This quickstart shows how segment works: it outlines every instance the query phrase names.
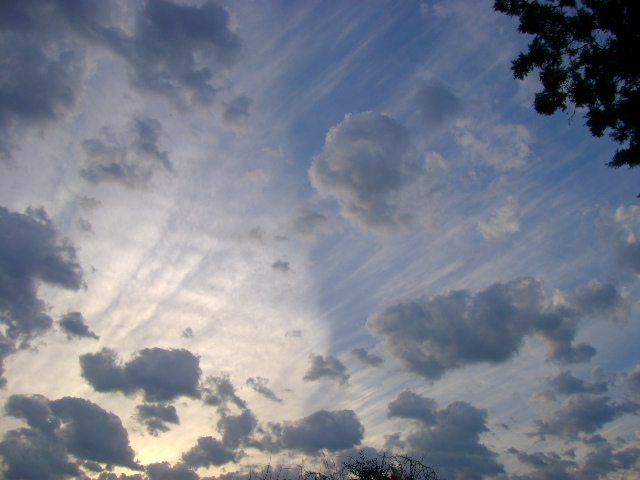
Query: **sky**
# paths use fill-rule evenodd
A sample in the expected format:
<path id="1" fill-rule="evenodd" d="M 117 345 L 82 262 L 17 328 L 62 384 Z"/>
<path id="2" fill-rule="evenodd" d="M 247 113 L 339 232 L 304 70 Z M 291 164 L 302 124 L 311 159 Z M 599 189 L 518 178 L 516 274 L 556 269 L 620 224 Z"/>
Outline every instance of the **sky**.
<path id="1" fill-rule="evenodd" d="M 617 145 L 591 136 L 578 109 L 540 117 L 531 106 L 538 79 L 513 80 L 509 64 L 531 39 L 517 33 L 517 20 L 493 11 L 491 0 L 254 1 L 250 0 L 4 0 L 0 5 L 0 242 L 1 475 L 6 479 L 183 480 L 240 480 L 270 467 L 317 469 L 318 461 L 396 454 L 412 454 L 448 480 L 640 479 L 640 286 L 640 216 L 638 171 L 606 167 Z"/>

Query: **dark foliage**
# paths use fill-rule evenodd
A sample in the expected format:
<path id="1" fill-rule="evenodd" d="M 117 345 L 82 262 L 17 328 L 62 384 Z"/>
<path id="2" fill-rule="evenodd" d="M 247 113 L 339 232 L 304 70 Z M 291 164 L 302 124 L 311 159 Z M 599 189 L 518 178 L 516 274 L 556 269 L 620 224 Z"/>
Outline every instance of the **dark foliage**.
<path id="1" fill-rule="evenodd" d="M 525 52 L 521 52 L 512 63 L 514 78 L 522 79 L 534 71 L 538 71 L 544 89 L 535 95 L 534 107 L 539 114 L 551 115 L 558 110 L 566 111 L 570 103 L 577 109 L 586 109 L 586 123 L 594 137 L 602 137 L 605 132 L 624 147 L 617 150 L 608 166 L 617 168 L 626 165 L 631 168 L 640 165 L 640 91 L 640 0 L 495 0 L 494 10 L 520 18 L 519 32 L 535 36 Z"/>
<path id="2" fill-rule="evenodd" d="M 339 461 L 323 457 L 320 470 L 309 470 L 299 466 L 293 476 L 288 469 L 280 467 L 274 470 L 269 466 L 260 473 L 253 473 L 249 476 L 249 480 L 438 480 L 435 471 L 418 460 L 409 456 L 401 455 L 391 455 L 383 454 L 368 458 L 362 450 L 357 458 L 349 457 L 345 460 Z"/>
<path id="3" fill-rule="evenodd" d="M 383 456 L 367 459 L 361 451 L 359 459 L 351 458 L 343 463 L 345 468 L 354 479 L 361 480 L 437 480 L 435 472 L 432 468 L 425 465 L 420 461 L 410 457 L 401 455 Z"/>

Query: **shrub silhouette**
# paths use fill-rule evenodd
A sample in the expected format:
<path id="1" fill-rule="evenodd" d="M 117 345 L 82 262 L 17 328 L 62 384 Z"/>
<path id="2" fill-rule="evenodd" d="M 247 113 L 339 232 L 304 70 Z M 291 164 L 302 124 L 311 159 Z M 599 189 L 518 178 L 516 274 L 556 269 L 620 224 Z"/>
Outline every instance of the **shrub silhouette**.
<path id="1" fill-rule="evenodd" d="M 251 474 L 248 480 L 439 480 L 433 468 L 427 466 L 419 460 L 407 455 L 390 455 L 384 454 L 371 458 L 367 458 L 362 450 L 357 458 L 350 457 L 338 462 L 333 459 L 323 458 L 320 470 L 308 470 L 299 465 L 296 475 L 292 476 L 287 475 L 288 469 L 280 467 L 274 471 L 269 465 L 261 474 L 255 475 Z"/>

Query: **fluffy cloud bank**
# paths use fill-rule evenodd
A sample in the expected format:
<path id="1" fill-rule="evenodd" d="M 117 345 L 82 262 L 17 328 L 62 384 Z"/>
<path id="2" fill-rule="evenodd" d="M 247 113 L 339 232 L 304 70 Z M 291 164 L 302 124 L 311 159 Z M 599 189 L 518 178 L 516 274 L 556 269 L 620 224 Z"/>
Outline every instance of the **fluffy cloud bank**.
<path id="1" fill-rule="evenodd" d="M 327 134 L 323 153 L 313 159 L 309 174 L 312 184 L 322 196 L 335 198 L 340 205 L 342 215 L 355 225 L 365 229 L 388 229 L 407 225 L 411 214 L 401 211 L 394 198 L 410 180 L 406 156 L 410 146 L 407 129 L 389 116 L 374 112 L 366 112 L 358 114 L 347 114 L 341 123 L 331 128 Z"/>
<path id="2" fill-rule="evenodd" d="M 17 147 L 17 137 L 25 127 L 37 126 L 42 127 L 71 113 L 82 97 L 82 87 L 88 67 L 87 55 L 91 47 L 102 53 L 107 52 L 124 63 L 131 85 L 141 92 L 154 94 L 169 101 L 182 111 L 197 105 L 209 106 L 215 101 L 217 89 L 213 82 L 235 65 L 243 41 L 230 29 L 229 13 L 217 3 L 208 1 L 199 6 L 181 5 L 163 0 L 143 1 L 131 9 L 112 1 L 98 2 L 84 1 L 49 0 L 43 4 L 39 2 L 4 2 L 0 7 L 0 55 L 3 59 L 6 74 L 0 85 L 0 159 L 8 161 Z M 246 117 L 249 100 L 244 96 L 225 106 L 225 122 L 237 122 Z M 124 28 L 132 19 L 132 28 Z"/>
<path id="3" fill-rule="evenodd" d="M 199 365 L 199 359 L 189 351 L 182 349 L 173 349 L 149 348 L 141 350 L 127 363 L 121 364 L 118 359 L 115 351 L 106 348 L 95 354 L 86 354 L 80 357 L 80 363 L 83 377 L 99 392 L 112 392 L 119 391 L 125 394 L 131 394 L 140 391 L 144 394 L 144 400 L 151 402 L 173 401 L 180 396 L 200 398 L 199 388 L 201 372 Z"/>
<path id="4" fill-rule="evenodd" d="M 70 242 L 61 236 L 43 208 L 30 208 L 23 214 L 10 211 L 0 206 L 0 297 L 0 323 L 4 327 L 4 333 L 0 332 L 0 375 L 3 371 L 2 366 L 3 360 L 17 349 L 27 347 L 31 339 L 52 329 L 53 321 L 47 312 L 47 307 L 37 294 L 39 281 L 65 289 L 78 290 L 82 283 L 82 270 L 76 259 L 76 250 Z M 4 379 L 0 378 L 0 386 L 4 384 Z"/>
<path id="5" fill-rule="evenodd" d="M 458 290 L 428 298 L 400 301 L 371 316 L 367 322 L 367 328 L 374 335 L 382 339 L 386 350 L 403 364 L 407 370 L 431 380 L 441 378 L 447 371 L 482 362 L 493 363 L 505 362 L 516 355 L 527 337 L 539 337 L 546 343 L 547 359 L 563 364 L 589 361 L 597 351 L 588 344 L 574 344 L 579 320 L 586 314 L 613 314 L 627 301 L 614 286 L 607 296 L 601 294 L 605 284 L 598 284 L 598 288 L 582 288 L 574 301 L 575 305 L 554 305 L 545 295 L 542 282 L 529 277 L 522 277 L 505 283 L 498 282 L 475 294 L 467 290 Z"/>
<path id="6" fill-rule="evenodd" d="M 452 478 L 470 480 L 479 480 L 487 476 L 494 476 L 504 472 L 504 468 L 497 460 L 497 455 L 480 442 L 480 435 L 489 431 L 486 425 L 487 411 L 483 409 L 478 409 L 466 402 L 456 401 L 439 410 L 436 401 L 407 389 L 398 395 L 396 399 L 388 404 L 387 416 L 413 420 L 417 428 L 411 431 L 403 441 L 398 434 L 392 436 L 393 443 L 408 451 L 427 451 L 429 464 L 438 466 L 438 474 L 446 478 Z"/>
<path id="7" fill-rule="evenodd" d="M 82 398 L 66 397 L 52 401 L 40 395 L 11 395 L 4 409 L 8 415 L 24 420 L 30 428 L 22 428 L 9 431 L 0 444 L 0 453 L 4 458 L 6 478 L 62 478 L 66 475 L 80 475 L 79 461 L 85 461 L 126 467 L 136 470 L 141 470 L 141 466 L 135 461 L 135 453 L 130 446 L 127 432 L 118 417 L 95 404 Z M 74 462 L 71 456 L 79 460 Z"/>

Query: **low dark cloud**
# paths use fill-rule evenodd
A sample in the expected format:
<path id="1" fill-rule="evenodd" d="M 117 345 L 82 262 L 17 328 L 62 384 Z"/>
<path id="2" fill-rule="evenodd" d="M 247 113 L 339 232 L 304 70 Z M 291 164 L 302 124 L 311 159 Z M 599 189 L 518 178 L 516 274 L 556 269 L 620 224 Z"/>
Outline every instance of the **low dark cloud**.
<path id="1" fill-rule="evenodd" d="M 134 460 L 135 454 L 129 444 L 128 434 L 121 421 L 117 416 L 104 410 L 96 404 L 82 398 L 64 397 L 64 398 L 50 402 L 51 411 L 63 422 L 58 434 L 64 442 L 68 451 L 79 458 L 102 463 L 117 465 L 138 469 L 139 465 Z"/>
<path id="2" fill-rule="evenodd" d="M 8 161 L 17 147 L 20 134 L 27 127 L 43 127 L 74 112 L 82 96 L 83 86 L 87 71 L 87 55 L 89 51 L 109 52 L 124 62 L 131 85 L 146 94 L 154 94 L 169 101 L 179 109 L 187 109 L 198 105 L 209 106 L 215 101 L 217 87 L 213 85 L 235 65 L 241 49 L 241 40 L 230 28 L 229 13 L 222 7 L 210 0 L 199 6 L 177 4 L 163 0 L 146 0 L 133 10 L 133 28 L 125 30 L 119 26 L 122 12 L 116 2 L 93 2 L 81 0 L 49 0 L 45 2 L 1 2 L 0 7 L 0 53 L 6 73 L 0 86 L 0 160 Z M 243 101 L 237 100 L 227 108 L 229 117 L 237 122 L 243 115 Z"/>
<path id="3" fill-rule="evenodd" d="M 181 5 L 163 0 L 147 0 L 136 21 L 132 36 L 117 28 L 101 31 L 100 43 L 108 47 L 126 62 L 131 83 L 143 93 L 153 93 L 169 100 L 180 109 L 201 105 L 211 105 L 215 99 L 216 91 L 213 82 L 236 64 L 242 41 L 229 27 L 229 13 L 221 6 L 209 0 L 200 6 Z"/>
<path id="4" fill-rule="evenodd" d="M 161 403 L 156 404 L 142 404 L 136 406 L 136 413 L 135 417 L 141 424 L 145 426 L 149 434 L 156 436 L 170 430 L 168 423 L 176 425 L 180 423 L 176 408 L 172 405 Z"/>
<path id="5" fill-rule="evenodd" d="M 611 478 L 612 474 L 616 474 L 621 476 L 615 478 L 631 478 L 638 474 L 638 462 L 640 459 L 640 444 L 636 443 L 616 450 L 609 442 L 600 445 L 586 455 L 585 462 L 576 473 L 577 480 L 588 480 L 598 478 Z"/>
<path id="6" fill-rule="evenodd" d="M 396 399 L 388 404 L 388 416 L 411 419 L 415 421 L 416 428 L 408 434 L 403 441 L 398 435 L 390 440 L 407 451 L 428 451 L 426 459 L 430 465 L 437 465 L 438 474 L 445 478 L 453 478 L 461 480 L 480 480 L 485 477 L 491 477 L 504 473 L 504 468 L 497 460 L 497 454 L 480 442 L 480 435 L 489 431 L 486 425 L 487 410 L 476 408 L 466 402 L 458 401 L 438 410 L 435 400 L 415 393 L 408 389 L 402 392 Z"/>
<path id="7" fill-rule="evenodd" d="M 507 452 L 515 455 L 520 462 L 534 469 L 523 476 L 515 475 L 509 477 L 513 480 L 543 480 L 547 479 L 552 480 L 556 479 L 560 480 L 564 479 L 569 480 L 576 478 L 569 472 L 576 469 L 577 465 L 576 461 L 564 459 L 559 455 L 554 452 L 545 453 L 541 452 L 527 453 L 512 447 L 507 450 Z"/>
<path id="8" fill-rule="evenodd" d="M 129 475 L 122 473 L 119 476 L 114 473 L 108 472 L 103 472 L 98 476 L 97 480 L 147 480 L 141 474 L 137 474 Z"/>
<path id="9" fill-rule="evenodd" d="M 327 411 L 321 410 L 299 420 L 272 426 L 278 443 L 284 449 L 296 450 L 311 455 L 316 454 L 322 450 L 333 452 L 353 448 L 361 443 L 364 433 L 364 428 L 353 410 Z"/>
<path id="10" fill-rule="evenodd" d="M 53 321 L 47 312 L 47 306 L 38 296 L 37 290 L 40 282 L 65 289 L 78 290 L 82 284 L 82 270 L 76 259 L 76 250 L 69 240 L 61 236 L 43 208 L 28 208 L 24 214 L 9 211 L 5 207 L 0 207 L 0 296 L 0 324 L 4 326 L 4 332 L 0 332 L 0 373 L 3 372 L 2 361 L 19 348 L 26 348 L 33 338 L 43 334 L 52 328 Z M 0 386 L 6 382 L 0 377 Z"/>
<path id="11" fill-rule="evenodd" d="M 252 388 L 256 392 L 268 399 L 282 404 L 282 399 L 276 396 L 274 392 L 268 387 L 268 379 L 261 377 L 251 377 L 246 380 L 246 384 Z"/>
<path id="12" fill-rule="evenodd" d="M 256 416 L 248 409 L 244 409 L 239 415 L 232 415 L 223 412 L 217 424 L 217 430 L 222 436 L 222 441 L 225 446 L 232 450 L 236 449 L 248 440 L 254 432 L 258 423 Z"/>
<path id="13" fill-rule="evenodd" d="M 617 285 L 592 281 L 587 285 L 579 287 L 571 300 L 572 306 L 579 312 L 584 315 L 597 315 L 608 319 L 615 323 L 622 324 L 626 323 L 629 318 L 631 308 L 636 301 L 632 297 L 621 292 Z"/>
<path id="14" fill-rule="evenodd" d="M 3 77 L 0 83 L 0 160 L 9 161 L 12 157 L 12 152 L 18 148 L 20 134 L 25 127 L 42 127 L 64 117 L 74 110 L 82 93 L 82 86 L 86 70 L 85 60 L 86 48 L 82 41 L 66 33 L 70 20 L 69 6 L 80 2 L 45 2 L 16 1 L 0 3 L 0 55 L 3 65 Z M 84 9 L 87 16 L 97 17 L 98 9 L 92 8 L 87 1 Z"/>
<path id="15" fill-rule="evenodd" d="M 534 421 L 535 430 L 533 434 L 544 440 L 548 434 L 570 440 L 577 440 L 581 434 L 593 434 L 606 424 L 626 414 L 636 414 L 640 409 L 640 404 L 623 399 L 619 402 L 612 401 L 610 397 L 581 394 L 567 398 L 560 407 L 541 419 Z"/>
<path id="16" fill-rule="evenodd" d="M 95 404 L 82 398 L 66 397 L 51 401 L 40 395 L 12 395 L 4 408 L 8 415 L 25 420 L 30 428 L 9 431 L 0 445 L 0 450 L 10 471 L 28 471 L 32 473 L 6 478 L 61 478 L 62 473 L 39 477 L 34 472 L 43 470 L 53 472 L 77 471 L 77 464 L 68 460 L 70 454 L 79 460 L 126 467 L 140 471 L 140 466 L 135 460 L 135 454 L 130 446 L 127 432 L 119 418 Z M 28 458 L 34 458 L 33 465 L 28 464 Z"/>
<path id="17" fill-rule="evenodd" d="M 60 235 L 43 208 L 30 208 L 23 214 L 12 212 L 0 206 L 0 271 L 3 281 L 0 285 L 0 320 L 6 327 L 6 335 L 10 338 L 27 340 L 51 328 L 52 320 L 46 313 L 45 305 L 37 296 L 37 282 L 43 282 L 66 289 L 76 290 L 80 288 L 82 280 L 82 270 L 76 259 L 76 251 L 69 241 Z"/>
<path id="18" fill-rule="evenodd" d="M 369 317 L 367 327 L 372 334 L 383 339 L 383 345 L 388 352 L 402 362 L 407 370 L 431 380 L 438 379 L 447 371 L 482 362 L 493 363 L 504 363 L 517 354 L 526 337 L 538 337 L 545 341 L 548 359 L 563 364 L 589 361 L 595 353 L 595 349 L 587 344 L 574 345 L 580 313 L 568 306 L 550 306 L 544 291 L 542 282 L 528 277 L 522 277 L 505 283 L 498 282 L 475 294 L 467 290 L 458 290 L 428 298 L 400 301 Z"/>
<path id="19" fill-rule="evenodd" d="M 82 144 L 86 157 L 85 166 L 80 170 L 80 174 L 88 183 L 95 184 L 107 182 L 117 183 L 131 189 L 144 188 L 148 186 L 154 174 L 161 170 L 172 173 L 173 168 L 166 151 L 161 150 L 159 144 L 163 132 L 160 122 L 152 118 L 140 117 L 131 122 L 126 132 L 117 135 L 109 129 L 105 128 L 100 136 L 84 140 Z"/>
<path id="20" fill-rule="evenodd" d="M 511 480 L 587 480 L 603 478 L 634 478 L 637 473 L 636 465 L 640 457 L 640 445 L 634 444 L 617 449 L 601 436 L 599 441 L 592 450 L 588 451 L 581 462 L 577 462 L 574 452 L 564 453 L 571 459 L 564 459 L 555 452 L 545 453 L 541 452 L 527 453 L 512 447 L 507 452 L 516 455 L 519 461 L 533 470 L 523 475 L 510 475 Z"/>
<path id="21" fill-rule="evenodd" d="M 598 394 L 605 393 L 609 387 L 609 382 L 602 380 L 590 382 L 574 377 L 570 371 L 561 371 L 552 377 L 546 378 L 545 382 L 550 388 L 552 392 L 562 395 L 571 395 L 583 393 L 589 393 Z"/>
<path id="22" fill-rule="evenodd" d="M 359 360 L 363 363 L 370 366 L 376 367 L 380 367 L 384 361 L 384 359 L 378 355 L 367 352 L 364 348 L 360 347 L 352 350 L 352 354 Z"/>
<path id="23" fill-rule="evenodd" d="M 130 394 L 140 391 L 144 394 L 144 399 L 149 402 L 161 402 L 172 401 L 181 396 L 200 398 L 199 386 L 201 373 L 198 358 L 186 349 L 173 349 L 149 348 L 138 351 L 131 360 L 124 364 L 119 363 L 116 352 L 106 348 L 95 354 L 85 354 L 80 357 L 81 374 L 93 387 L 96 391 L 103 392 L 119 391 L 125 394 Z"/>
<path id="24" fill-rule="evenodd" d="M 60 480 L 70 477 L 76 477 L 80 475 L 80 470 L 77 464 L 70 459 L 64 447 L 60 443 L 52 442 L 50 438 L 35 430 L 23 428 L 7 432 L 0 444 L 0 451 L 5 469 L 3 473 L 6 480 Z"/>
<path id="25" fill-rule="evenodd" d="M 197 441 L 197 445 L 182 455 L 182 460 L 187 467 L 196 469 L 202 467 L 219 466 L 231 462 L 235 462 L 237 458 L 236 454 L 228 448 L 219 440 L 210 436 L 208 437 L 200 437 Z"/>
<path id="26" fill-rule="evenodd" d="M 85 322 L 84 318 L 80 312 L 70 312 L 63 316 L 58 322 L 58 324 L 63 332 L 67 335 L 67 339 L 78 338 L 86 338 L 99 339 L 99 336 L 90 330 L 88 326 Z"/>
<path id="27" fill-rule="evenodd" d="M 443 83 L 436 79 L 431 79 L 424 82 L 418 89 L 415 95 L 414 100 L 420 112 L 422 118 L 429 127 L 440 126 L 458 117 L 463 111 L 463 102 Z"/>
<path id="28" fill-rule="evenodd" d="M 436 419 L 437 403 L 432 399 L 415 393 L 407 388 L 398 395 L 396 399 L 388 404 L 387 410 L 387 414 L 390 418 L 394 417 L 417 420 L 428 426 L 436 424 Z"/>
<path id="29" fill-rule="evenodd" d="M 396 203 L 395 197 L 412 178 L 407 174 L 407 166 L 406 156 L 410 147 L 407 130 L 394 119 L 386 115 L 373 112 L 367 112 L 358 114 L 348 114 L 341 123 L 331 128 L 327 134 L 323 152 L 314 158 L 309 173 L 310 180 L 315 189 L 323 196 L 335 198 L 340 205 L 342 215 L 355 225 L 365 229 L 376 229 L 389 230 L 408 225 L 410 214 L 401 210 Z"/>
<path id="30" fill-rule="evenodd" d="M 635 394 L 640 394 L 640 364 L 632 371 L 632 373 L 628 375 L 627 379 L 627 383 L 629 390 Z"/>
<path id="31" fill-rule="evenodd" d="M 180 463 L 173 465 L 167 462 L 160 462 L 156 463 L 152 463 L 144 467 L 149 480 L 199 480 L 200 478 L 197 473 L 190 469 L 188 465 Z"/>
<path id="32" fill-rule="evenodd" d="M 292 270 L 291 269 L 290 263 L 288 261 L 278 260 L 271 265 L 272 269 L 283 273 L 287 273 Z"/>
<path id="33" fill-rule="evenodd" d="M 229 405 L 232 405 L 241 410 L 248 408 L 246 402 L 237 395 L 234 387 L 228 375 L 223 375 L 216 377 L 207 377 L 201 390 L 204 403 L 211 406 L 218 406 L 220 411 L 224 411 L 229 410 Z"/>
<path id="34" fill-rule="evenodd" d="M 309 358 L 311 364 L 304 376 L 302 380 L 309 381 L 313 381 L 325 378 L 335 380 L 341 385 L 347 384 L 350 376 L 347 372 L 347 368 L 335 357 L 329 354 L 326 358 L 321 355 L 315 355 L 311 354 Z"/>
<path id="35" fill-rule="evenodd" d="M 296 234 L 309 237 L 314 236 L 319 233 L 326 232 L 329 228 L 329 221 L 327 217 L 319 212 L 302 207 L 298 207 L 291 222 L 291 230 Z"/>

